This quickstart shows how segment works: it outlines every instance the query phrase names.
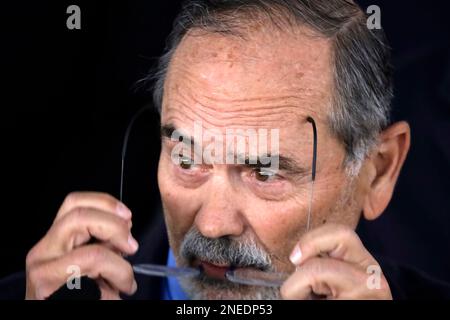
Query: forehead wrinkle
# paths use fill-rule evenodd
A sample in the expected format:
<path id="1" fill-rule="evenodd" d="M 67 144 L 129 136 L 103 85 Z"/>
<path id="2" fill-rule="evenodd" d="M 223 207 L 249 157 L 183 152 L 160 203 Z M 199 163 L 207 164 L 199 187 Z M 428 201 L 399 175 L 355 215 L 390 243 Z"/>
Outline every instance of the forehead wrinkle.
<path id="1" fill-rule="evenodd" d="M 170 96 L 179 94 L 181 98 L 188 100 L 193 100 L 199 104 L 207 106 L 208 105 L 216 105 L 218 106 L 226 104 L 228 105 L 227 111 L 249 111 L 248 104 L 254 102 L 263 104 L 255 108 L 258 109 L 269 109 L 277 105 L 289 105 L 294 106 L 298 104 L 303 103 L 306 97 L 310 97 L 317 93 L 316 91 L 310 88 L 299 88 L 288 90 L 284 90 L 285 92 L 277 92 L 277 95 L 267 95 L 267 94 L 242 97 L 232 97 L 229 95 L 214 95 L 207 91 L 200 96 L 202 97 L 194 97 L 195 88 L 194 87 L 195 82 L 200 82 L 200 87 L 204 87 L 197 77 L 191 75 L 187 71 L 182 75 L 189 81 L 185 81 L 185 84 L 180 85 L 176 82 L 168 88 L 175 89 L 176 93 L 170 92 Z M 303 93 L 305 95 L 300 95 L 299 93 Z M 200 99 L 204 100 L 201 103 Z"/>
<path id="2" fill-rule="evenodd" d="M 304 88 L 293 90 L 283 90 L 286 92 L 277 92 L 277 96 L 270 96 L 266 93 L 260 96 L 240 97 L 232 97 L 229 95 L 215 95 L 205 90 L 207 92 L 201 92 L 201 96 L 196 96 L 196 91 L 194 88 L 198 83 L 200 88 L 205 88 L 201 80 L 187 72 L 184 72 L 179 79 L 172 78 L 168 80 L 170 90 L 165 91 L 165 96 L 164 103 L 171 107 L 173 106 L 171 99 L 176 101 L 183 102 L 192 112 L 201 111 L 212 117 L 214 112 L 223 119 L 226 120 L 231 118 L 260 117 L 267 115 L 275 116 L 274 119 L 267 119 L 270 122 L 285 120 L 293 115 L 301 114 L 305 112 L 312 112 L 326 103 L 323 98 L 325 93 L 321 91 L 316 91 L 310 88 Z M 179 84 L 181 81 L 185 80 L 183 84 Z"/>
<path id="3" fill-rule="evenodd" d="M 167 116 L 171 118 L 175 117 L 174 114 L 179 114 L 177 117 L 181 119 L 188 119 L 193 122 L 197 121 L 201 121 L 203 125 L 207 128 L 239 129 L 258 128 L 278 128 L 280 123 L 280 119 L 269 118 L 265 119 L 260 118 L 256 119 L 250 119 L 247 117 L 232 117 L 228 119 L 224 120 L 224 119 L 206 115 L 195 110 L 191 112 L 184 112 L 176 108 L 171 108 L 174 111 L 168 112 Z"/>
<path id="4" fill-rule="evenodd" d="M 219 99 L 211 98 L 202 96 L 202 99 L 208 102 L 201 102 L 191 94 L 193 90 L 189 90 L 190 85 L 187 85 L 187 90 L 178 90 L 176 94 L 171 94 L 172 101 L 165 100 L 168 110 L 176 109 L 177 105 L 201 118 L 210 119 L 212 123 L 214 120 L 231 122 L 238 120 L 244 120 L 245 123 L 254 122 L 255 124 L 264 121 L 269 123 L 278 122 L 281 120 L 291 119 L 293 121 L 306 111 L 311 112 L 313 108 L 301 108 L 303 99 L 290 95 L 289 96 L 273 97 L 268 98 L 266 103 L 266 97 L 259 98 L 255 97 L 241 100 L 249 101 L 262 102 L 265 104 L 259 105 L 245 105 L 242 103 L 233 103 L 235 99 L 228 99 L 225 102 Z M 277 105 L 278 101 L 284 104 Z"/>
<path id="5" fill-rule="evenodd" d="M 287 99 L 292 101 L 292 105 L 265 105 L 254 107 L 232 106 L 228 108 L 223 107 L 211 107 L 203 103 L 201 103 L 192 95 L 189 84 L 186 86 L 188 90 L 178 90 L 177 94 L 173 96 L 172 101 L 164 98 L 163 115 L 167 112 L 171 113 L 176 112 L 182 113 L 181 117 L 187 117 L 193 121 L 196 120 L 195 117 L 208 123 L 212 126 L 246 127 L 250 126 L 261 127 L 262 125 L 271 127 L 274 123 L 277 128 L 282 124 L 284 127 L 292 122 L 299 124 L 308 116 L 313 116 L 318 126 L 320 123 L 327 124 L 327 120 L 326 115 L 317 112 L 317 108 L 322 106 L 318 104 L 312 105 L 303 102 L 303 99 L 292 96 L 283 96 Z M 277 100 L 276 96 L 268 100 Z M 327 102 L 326 108 L 329 108 L 329 102 Z M 267 114 L 263 111 L 271 111 Z M 227 123 L 219 123 L 224 120 Z M 293 105 L 295 103 L 299 105 Z"/>
<path id="6" fill-rule="evenodd" d="M 189 87 L 195 87 L 202 88 L 202 98 L 218 104 L 233 103 L 236 107 L 248 103 L 264 101 L 270 102 L 280 100 L 293 101 L 294 106 L 296 100 L 315 99 L 323 99 L 331 90 L 329 81 L 322 81 L 315 79 L 312 81 L 308 80 L 308 76 L 301 72 L 293 75 L 286 72 L 280 77 L 268 78 L 266 75 L 254 78 L 244 77 L 240 77 L 235 74 L 225 74 L 221 76 L 220 83 L 214 84 L 215 80 L 207 79 L 201 75 L 196 74 L 189 68 L 183 68 L 179 66 L 174 66 L 172 71 L 169 72 L 166 82 L 166 91 L 175 90 L 178 94 L 181 91 L 189 91 Z M 255 91 L 255 85 L 259 86 L 258 90 L 249 97 L 249 90 Z M 220 70 L 221 66 L 216 66 L 215 70 Z M 288 78 L 293 76 L 297 78 L 294 80 Z M 270 85 L 271 82 L 276 82 L 276 85 Z"/>
<path id="7" fill-rule="evenodd" d="M 297 106 L 287 105 L 274 105 L 258 107 L 257 108 L 253 107 L 245 109 L 246 108 L 241 108 L 237 110 L 232 107 L 229 110 L 225 107 L 211 107 L 204 105 L 197 105 L 198 112 L 201 112 L 213 118 L 219 119 L 223 121 L 238 119 L 244 119 L 249 120 L 253 118 L 259 118 L 256 120 L 261 121 L 265 119 L 270 121 L 277 120 L 286 116 L 291 115 L 296 116 L 298 115 Z"/>
<path id="8" fill-rule="evenodd" d="M 266 111 L 272 111 L 271 113 L 263 112 L 258 113 L 253 110 L 249 110 L 245 113 L 241 112 L 227 111 L 215 111 L 215 108 L 209 108 L 197 104 L 196 107 L 187 106 L 184 102 L 177 101 L 177 105 L 182 105 L 182 108 L 172 107 L 168 107 L 169 113 L 171 114 L 175 112 L 185 115 L 189 114 L 198 121 L 199 119 L 214 127 L 226 127 L 228 128 L 241 127 L 245 128 L 250 126 L 261 127 L 274 127 L 278 128 L 280 125 L 280 121 L 284 120 L 284 125 L 299 118 L 299 113 L 295 111 L 298 107 L 294 106 L 276 107 L 267 108 Z M 285 119 L 291 119 L 288 121 Z"/>
<path id="9" fill-rule="evenodd" d="M 230 104 L 232 111 L 248 111 L 248 104 L 256 102 L 257 103 L 263 103 L 256 109 L 266 109 L 271 108 L 275 105 L 295 106 L 305 98 L 297 94 L 288 94 L 280 93 L 279 95 L 273 96 L 260 95 L 251 97 L 241 98 L 237 98 L 226 96 L 220 97 L 216 97 L 205 94 L 201 96 L 209 103 L 205 103 L 205 105 L 209 104 L 214 105 Z M 298 94 L 298 89 L 294 91 Z M 307 90 L 300 90 L 303 91 L 309 91 Z"/>

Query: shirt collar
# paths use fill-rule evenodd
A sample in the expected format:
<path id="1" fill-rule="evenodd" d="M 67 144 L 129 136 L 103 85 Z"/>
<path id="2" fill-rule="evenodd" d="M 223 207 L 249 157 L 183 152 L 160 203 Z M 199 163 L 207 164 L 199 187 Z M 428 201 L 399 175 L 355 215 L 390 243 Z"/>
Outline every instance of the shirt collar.
<path id="1" fill-rule="evenodd" d="M 164 282 L 164 286 L 163 297 L 164 300 L 189 300 L 189 298 L 184 291 L 179 283 L 178 278 L 174 277 L 166 277 Z M 176 263 L 175 258 L 171 249 L 169 249 L 167 264 L 168 267 L 176 267 Z"/>

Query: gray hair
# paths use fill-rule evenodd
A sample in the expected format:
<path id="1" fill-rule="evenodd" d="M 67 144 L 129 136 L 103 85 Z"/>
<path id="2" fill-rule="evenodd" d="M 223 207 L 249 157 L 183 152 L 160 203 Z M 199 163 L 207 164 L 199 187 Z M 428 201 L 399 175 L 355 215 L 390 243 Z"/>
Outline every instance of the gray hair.
<path id="1" fill-rule="evenodd" d="M 361 163 L 377 143 L 379 134 L 389 123 L 390 103 L 393 96 L 393 89 L 391 76 L 390 53 L 384 32 L 378 29 L 369 30 L 365 13 L 352 1 L 348 0 L 191 0 L 185 2 L 180 13 L 175 20 L 172 32 L 169 36 L 165 53 L 160 57 L 156 72 L 147 79 L 154 80 L 153 95 L 155 106 L 161 111 L 165 78 L 171 58 L 179 44 L 188 31 L 197 29 L 229 35 L 236 34 L 237 29 L 243 26 L 256 17 L 256 13 L 267 15 L 275 26 L 300 25 L 307 26 L 321 36 L 331 40 L 332 45 L 334 80 L 334 88 L 332 105 L 328 120 L 331 131 L 343 144 L 346 152 L 345 164 L 350 175 L 357 174 Z"/>
<path id="2" fill-rule="evenodd" d="M 180 257 L 183 261 L 182 265 L 188 265 L 195 259 L 211 263 L 229 265 L 234 268 L 255 268 L 265 271 L 276 272 L 271 260 L 271 255 L 258 245 L 254 239 L 248 238 L 233 239 L 227 236 L 216 238 L 208 238 L 204 236 L 195 227 L 190 229 L 184 238 L 179 253 Z M 234 283 L 230 281 L 225 281 L 208 277 L 203 274 L 197 277 L 188 277 L 180 278 L 180 284 L 191 299 L 230 299 L 280 299 L 280 294 L 279 289 L 275 287 L 249 286 Z"/>

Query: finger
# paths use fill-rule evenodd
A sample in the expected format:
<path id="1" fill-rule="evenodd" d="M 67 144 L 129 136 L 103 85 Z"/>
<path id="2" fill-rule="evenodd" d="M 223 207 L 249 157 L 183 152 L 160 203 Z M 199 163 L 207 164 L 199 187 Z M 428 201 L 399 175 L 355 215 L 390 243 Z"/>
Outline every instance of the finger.
<path id="1" fill-rule="evenodd" d="M 118 290 L 114 288 L 110 285 L 104 280 L 102 279 L 98 279 L 97 281 L 97 285 L 98 283 L 101 294 L 101 300 L 121 300 L 120 295 Z"/>
<path id="2" fill-rule="evenodd" d="M 302 237 L 292 251 L 290 258 L 293 264 L 299 265 L 311 258 L 324 254 L 334 258 L 359 265 L 365 268 L 369 265 L 377 263 L 365 248 L 357 234 L 351 229 L 345 226 L 332 224 L 326 224 L 322 226 L 312 230 L 304 235 Z"/>
<path id="3" fill-rule="evenodd" d="M 47 258 L 53 258 L 68 252 L 76 247 L 86 243 L 92 238 L 108 243 L 114 248 L 126 254 L 132 254 L 136 252 L 138 248 L 138 243 L 132 236 L 130 230 L 131 226 L 130 222 L 111 214 L 91 208 L 82 208 L 78 207 L 67 214 L 56 223 L 49 231 L 41 245 L 46 252 Z"/>
<path id="4" fill-rule="evenodd" d="M 64 215 L 78 207 L 91 207 L 102 211 L 109 212 L 123 218 L 127 220 L 131 218 L 132 214 L 130 209 L 129 209 L 121 202 L 115 198 L 110 195 L 105 193 L 95 192 L 73 192 L 67 195 L 57 214 L 55 221 L 63 217 Z"/>
<path id="5" fill-rule="evenodd" d="M 133 294 L 137 288 L 132 268 L 130 264 L 121 257 L 110 250 L 98 244 L 79 247 L 65 256 L 35 266 L 29 270 L 28 275 L 29 282 L 35 290 L 35 294 L 38 299 L 45 299 L 62 286 L 72 280 L 74 276 L 78 277 L 87 276 L 93 279 L 102 279 L 108 283 L 114 289 L 127 294 Z M 79 270 L 79 274 L 73 274 L 74 270 Z"/>
<path id="6" fill-rule="evenodd" d="M 281 288 L 281 294 L 284 299 L 309 299 L 313 293 L 317 295 L 322 295 L 328 297 L 337 297 L 338 292 L 345 289 L 347 286 L 352 287 L 347 282 L 352 282 L 351 279 L 348 275 L 348 270 L 342 270 L 345 269 L 343 261 L 335 260 L 328 258 L 313 258 L 308 260 L 305 264 L 297 268 L 297 269 L 286 281 Z"/>
<path id="7" fill-rule="evenodd" d="M 385 279 L 382 282 L 383 285 L 378 289 L 370 289 L 367 284 L 368 274 L 354 265 L 346 263 L 342 261 L 330 258 L 312 258 L 299 268 L 286 281 L 281 288 L 281 294 L 284 299 L 309 299 L 313 294 L 326 297 L 328 299 L 388 299 L 390 294 Z"/>

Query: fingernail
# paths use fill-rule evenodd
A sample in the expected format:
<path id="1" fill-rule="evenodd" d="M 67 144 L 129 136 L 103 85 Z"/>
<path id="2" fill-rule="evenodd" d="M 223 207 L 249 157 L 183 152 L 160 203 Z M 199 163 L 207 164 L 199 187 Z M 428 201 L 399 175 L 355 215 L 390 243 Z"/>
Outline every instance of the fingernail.
<path id="1" fill-rule="evenodd" d="M 290 256 L 290 261 L 295 265 L 296 265 L 300 264 L 302 256 L 302 253 L 300 247 L 297 245 L 296 245 Z"/>
<path id="2" fill-rule="evenodd" d="M 130 247 L 133 251 L 133 252 L 137 251 L 137 250 L 139 246 L 137 241 L 133 238 L 131 234 L 130 234 L 128 238 L 128 243 Z"/>
<path id="3" fill-rule="evenodd" d="M 119 215 L 120 216 L 125 219 L 127 219 L 131 218 L 132 214 L 131 212 L 123 203 L 119 202 L 117 206 L 117 210 L 116 210 Z"/>
<path id="4" fill-rule="evenodd" d="M 133 282 L 132 289 L 131 290 L 133 295 L 137 290 L 137 284 L 135 280 Z"/>

